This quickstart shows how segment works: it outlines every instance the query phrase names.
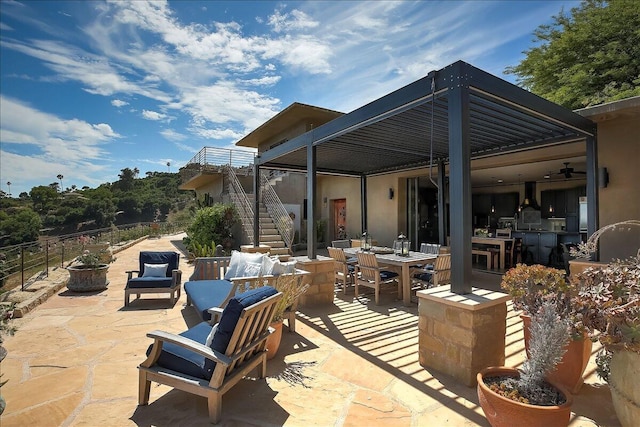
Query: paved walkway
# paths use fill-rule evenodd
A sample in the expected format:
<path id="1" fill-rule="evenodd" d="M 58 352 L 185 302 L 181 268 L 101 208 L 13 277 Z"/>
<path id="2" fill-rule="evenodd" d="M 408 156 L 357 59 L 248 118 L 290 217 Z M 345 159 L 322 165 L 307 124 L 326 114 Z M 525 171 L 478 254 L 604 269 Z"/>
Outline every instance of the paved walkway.
<path id="1" fill-rule="evenodd" d="M 417 307 L 405 307 L 390 294 L 384 295 L 378 308 L 367 297 L 355 300 L 352 293 L 345 296 L 339 291 L 332 306 L 301 308 L 296 334 L 284 333 L 279 353 L 268 365 L 268 378 L 264 380 L 245 379 L 223 397 L 222 426 L 488 426 L 477 400 L 476 391 L 435 372 L 428 372 L 418 364 Z M 197 321 L 193 309 L 185 306 L 184 294 L 175 306 L 167 308 L 168 300 L 153 300 L 153 294 L 125 309 L 123 304 L 126 270 L 136 269 L 140 250 L 178 250 L 181 236 L 168 236 L 160 239 L 146 240 L 117 254 L 108 274 L 110 285 L 106 291 L 86 295 L 70 293 L 65 287 L 17 322 L 20 329 L 16 335 L 5 340 L 8 356 L 1 364 L 3 379 L 10 380 L 1 390 L 7 401 L 7 408 L 0 420 L 0 426 L 208 426 L 206 400 L 164 386 L 152 385 L 150 405 L 137 407 L 138 373 L 136 367 L 145 357 L 145 351 L 151 340 L 144 335 L 155 328 L 179 333 Z M 596 378 L 592 356 L 585 384 L 574 400 L 572 426 L 618 426 L 608 387 Z M 509 312 L 507 334 L 507 365 L 514 366 L 520 364 L 524 355 L 521 322 L 516 314 Z M 190 276 L 193 267 L 182 261 L 183 282 Z"/>

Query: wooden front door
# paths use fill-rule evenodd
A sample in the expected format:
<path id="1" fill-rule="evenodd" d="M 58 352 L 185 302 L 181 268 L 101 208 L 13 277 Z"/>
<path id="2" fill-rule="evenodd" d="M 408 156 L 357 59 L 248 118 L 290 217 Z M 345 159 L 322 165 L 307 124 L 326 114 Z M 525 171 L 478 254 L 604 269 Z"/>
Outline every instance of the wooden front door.
<path id="1" fill-rule="evenodd" d="M 346 199 L 335 199 L 332 201 L 333 205 L 333 228 L 332 232 L 333 240 L 341 240 L 347 238 L 346 225 Z"/>

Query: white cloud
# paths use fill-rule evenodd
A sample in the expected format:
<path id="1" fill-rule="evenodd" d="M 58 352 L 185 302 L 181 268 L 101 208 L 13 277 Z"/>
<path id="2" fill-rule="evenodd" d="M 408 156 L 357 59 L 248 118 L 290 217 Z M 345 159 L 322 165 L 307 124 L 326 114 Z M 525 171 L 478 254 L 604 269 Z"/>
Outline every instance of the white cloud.
<path id="1" fill-rule="evenodd" d="M 160 132 L 161 135 L 168 140 L 171 141 L 175 142 L 179 141 L 183 141 L 187 139 L 187 136 L 173 129 L 165 129 Z"/>
<path id="2" fill-rule="evenodd" d="M 129 105 L 129 103 L 125 101 L 117 99 L 115 99 L 111 101 L 111 103 L 112 105 L 118 108 L 128 105 Z"/>
<path id="3" fill-rule="evenodd" d="M 269 16 L 268 21 L 269 24 L 276 33 L 295 31 L 318 27 L 319 23 L 311 18 L 310 16 L 299 10 L 295 9 L 288 13 L 283 13 L 279 10 L 275 11 L 273 15 Z"/>
<path id="4" fill-rule="evenodd" d="M 149 110 L 143 110 L 142 113 L 142 117 L 146 119 L 146 120 L 157 121 L 165 120 L 168 116 L 165 114 Z"/>
<path id="5" fill-rule="evenodd" d="M 16 183 L 33 182 L 33 185 L 39 185 L 50 176 L 54 178 L 57 174 L 72 175 L 86 182 L 94 182 L 104 169 L 104 164 L 109 156 L 105 146 L 121 137 L 108 124 L 102 123 L 93 124 L 77 119 L 66 120 L 53 115 L 39 111 L 22 102 L 0 95 L 0 141 L 2 145 L 2 154 L 0 161 L 3 177 Z M 32 186 L 26 186 L 23 191 L 29 191 Z M 18 150 L 18 145 L 28 149 Z M 19 150 L 25 154 L 17 154 Z"/>

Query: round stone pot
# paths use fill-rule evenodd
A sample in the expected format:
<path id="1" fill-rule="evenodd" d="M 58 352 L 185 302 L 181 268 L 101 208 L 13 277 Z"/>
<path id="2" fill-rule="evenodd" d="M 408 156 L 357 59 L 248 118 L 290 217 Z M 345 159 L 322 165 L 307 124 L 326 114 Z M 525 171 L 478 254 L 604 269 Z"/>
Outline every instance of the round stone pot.
<path id="1" fill-rule="evenodd" d="M 540 406 L 521 403 L 502 396 L 494 392 L 484 383 L 484 379 L 496 376 L 511 376 L 518 377 L 518 369 L 505 367 L 488 367 L 477 374 L 477 392 L 479 401 L 486 418 L 493 427 L 537 427 L 541 426 L 550 427 L 563 427 L 569 424 L 573 399 L 572 395 L 559 384 L 547 381 L 563 393 L 566 399 L 565 403 L 559 406 Z"/>
<path id="2" fill-rule="evenodd" d="M 610 373 L 608 382 L 610 387 L 614 408 L 620 422 L 623 427 L 637 426 L 640 419 L 640 384 L 638 380 L 640 377 L 640 354 L 625 350 L 617 350 L 612 353 L 612 358 L 610 364 Z"/>
<path id="3" fill-rule="evenodd" d="M 71 291 L 78 292 L 89 292 L 98 291 L 106 289 L 109 283 L 107 279 L 107 273 L 109 266 L 104 264 L 97 266 L 80 265 L 67 267 L 70 277 L 66 287 Z"/>

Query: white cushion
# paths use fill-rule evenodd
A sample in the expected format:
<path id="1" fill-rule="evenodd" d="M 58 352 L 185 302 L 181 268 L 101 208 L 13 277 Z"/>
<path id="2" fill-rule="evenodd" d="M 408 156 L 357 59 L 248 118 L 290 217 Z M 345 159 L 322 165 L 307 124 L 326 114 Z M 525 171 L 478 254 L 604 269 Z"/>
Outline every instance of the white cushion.
<path id="1" fill-rule="evenodd" d="M 246 263 L 250 262 L 255 263 L 262 264 L 262 260 L 265 255 L 261 253 L 247 253 L 236 251 L 232 251 L 230 263 L 228 268 L 224 276 L 224 279 L 229 280 L 233 278 L 240 277 L 246 277 L 245 271 L 245 267 Z"/>
<path id="2" fill-rule="evenodd" d="M 273 275 L 277 275 L 284 274 L 294 273 L 296 269 L 296 265 L 297 261 L 282 262 L 278 260 L 274 263 L 274 264 L 272 272 Z"/>
<path id="3" fill-rule="evenodd" d="M 144 271 L 142 277 L 166 277 L 167 270 L 168 266 L 168 263 L 162 264 L 150 264 L 144 263 Z"/>
<path id="4" fill-rule="evenodd" d="M 249 262 L 245 263 L 244 268 L 238 277 L 255 277 L 260 276 L 261 272 L 262 264 L 262 262 L 258 263 L 252 262 Z"/>
<path id="5" fill-rule="evenodd" d="M 206 340 L 206 345 L 207 347 L 211 347 L 212 341 L 217 329 L 218 323 L 216 323 L 212 328 Z"/>
<path id="6" fill-rule="evenodd" d="M 262 276 L 271 275 L 275 264 L 275 260 L 268 256 L 264 256 L 266 257 L 263 257 L 261 269 L 260 274 Z"/>

